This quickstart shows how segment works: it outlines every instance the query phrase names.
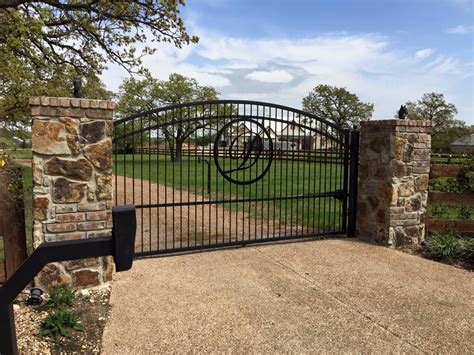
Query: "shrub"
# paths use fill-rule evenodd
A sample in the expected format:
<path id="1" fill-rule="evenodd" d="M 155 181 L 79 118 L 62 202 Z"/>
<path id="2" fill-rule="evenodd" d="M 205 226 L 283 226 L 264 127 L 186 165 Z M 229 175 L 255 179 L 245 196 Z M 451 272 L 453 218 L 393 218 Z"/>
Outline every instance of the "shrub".
<path id="1" fill-rule="evenodd" d="M 75 298 L 75 291 L 71 287 L 67 286 L 63 286 L 61 287 L 53 288 L 49 290 L 49 296 L 45 304 L 49 307 L 57 309 L 60 308 L 73 306 L 72 305 Z"/>
<path id="2" fill-rule="evenodd" d="M 449 260 L 462 255 L 463 251 L 463 244 L 460 238 L 459 232 L 453 230 L 434 234 L 426 243 L 426 248 L 429 255 L 434 258 L 438 259 Z"/>
<path id="3" fill-rule="evenodd" d="M 458 218 L 462 220 L 470 220 L 471 218 L 471 212 L 469 207 L 464 205 L 463 204 L 460 208 L 458 215 Z"/>
<path id="4" fill-rule="evenodd" d="M 474 238 L 470 237 L 472 238 L 467 238 L 462 241 L 462 256 L 465 261 L 470 262 L 474 262 Z"/>
<path id="5" fill-rule="evenodd" d="M 67 337 L 71 337 L 71 330 L 79 331 L 83 330 L 82 326 L 79 323 L 79 318 L 69 310 L 61 308 L 56 310 L 50 314 L 42 321 L 40 329 L 39 334 L 44 337 L 52 337 L 56 340 L 61 336 Z"/>

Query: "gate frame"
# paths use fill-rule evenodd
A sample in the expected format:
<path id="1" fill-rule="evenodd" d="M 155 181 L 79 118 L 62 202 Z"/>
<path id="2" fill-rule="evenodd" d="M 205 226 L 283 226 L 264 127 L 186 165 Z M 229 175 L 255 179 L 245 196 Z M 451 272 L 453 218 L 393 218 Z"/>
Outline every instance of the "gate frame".
<path id="1" fill-rule="evenodd" d="M 319 237 L 344 234 L 348 237 L 355 237 L 357 199 L 359 140 L 359 133 L 356 126 L 352 128 L 344 128 L 331 121 L 298 109 L 282 105 L 264 102 L 247 100 L 211 100 L 207 101 L 190 102 L 160 107 L 130 115 L 113 121 L 114 130 L 113 143 L 124 142 L 124 150 L 132 139 L 133 151 L 136 149 L 135 136 L 161 129 L 176 124 L 175 113 L 181 109 L 203 107 L 215 105 L 235 105 L 239 108 L 243 108 L 244 112 L 238 110 L 237 113 L 221 114 L 217 108 L 217 114 L 204 118 L 211 120 L 227 119 L 232 121 L 239 119 L 257 119 L 289 124 L 289 120 L 273 117 L 264 116 L 267 109 L 286 111 L 309 118 L 328 128 L 334 130 L 335 134 L 329 133 L 316 125 L 315 127 L 299 122 L 294 122 L 297 127 L 310 130 L 339 144 L 343 155 L 343 177 L 340 177 L 342 190 L 338 190 L 334 185 L 334 191 L 314 193 L 314 198 L 331 197 L 342 201 L 340 230 L 327 232 L 304 234 L 299 234 L 288 236 L 257 239 L 250 239 L 200 245 L 195 245 L 191 247 L 180 247 L 136 252 L 135 256 L 147 256 L 173 253 L 188 252 L 194 250 L 209 249 L 250 244 L 262 242 Z M 173 119 L 163 122 L 156 122 L 145 127 L 142 120 L 162 112 L 173 112 Z M 149 203 L 135 206 L 139 208 L 155 208 L 164 207 L 159 203 L 153 204 Z M 172 206 L 199 205 L 200 203 L 173 202 L 163 208 Z M 257 106 L 257 114 L 245 113 L 245 105 Z M 126 125 L 130 122 L 141 122 L 140 127 L 127 130 Z M 199 120 L 197 117 L 181 120 L 184 124 Z M 116 127 L 123 124 L 124 132 L 118 135 Z M 114 162 L 117 162 L 118 149 L 115 145 L 114 152 Z M 234 202 L 239 203 L 248 201 L 237 198 Z M 194 129 L 201 129 L 210 123 L 206 123 Z M 116 173 L 115 180 L 115 186 L 117 191 L 118 182 Z M 259 114 L 259 108 L 263 108 L 264 115 Z M 143 145 L 143 138 L 140 139 L 138 146 Z M 116 193 L 116 204 L 120 201 Z M 191 134 L 186 135 L 184 139 L 189 138 Z M 125 152 L 121 154 L 131 154 Z M 223 201 L 214 201 L 220 203 Z"/>

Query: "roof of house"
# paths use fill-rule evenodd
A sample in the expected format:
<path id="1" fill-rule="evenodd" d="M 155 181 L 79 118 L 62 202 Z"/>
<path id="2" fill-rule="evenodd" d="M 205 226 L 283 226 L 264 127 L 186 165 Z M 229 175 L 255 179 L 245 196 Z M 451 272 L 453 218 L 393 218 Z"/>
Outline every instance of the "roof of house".
<path id="1" fill-rule="evenodd" d="M 474 146 L 474 134 L 471 134 L 471 135 L 465 138 L 458 140 L 455 141 L 451 143 L 451 145 L 455 145 L 470 146 Z"/>

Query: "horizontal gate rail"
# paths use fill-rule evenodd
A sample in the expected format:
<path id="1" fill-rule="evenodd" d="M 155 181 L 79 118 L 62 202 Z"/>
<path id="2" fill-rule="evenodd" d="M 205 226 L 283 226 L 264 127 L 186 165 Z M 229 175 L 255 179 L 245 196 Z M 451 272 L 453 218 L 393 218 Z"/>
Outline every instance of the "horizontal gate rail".
<path id="1" fill-rule="evenodd" d="M 134 257 L 147 257 L 157 255 L 163 255 L 204 250 L 210 250 L 220 248 L 242 247 L 248 245 L 274 242 L 295 241 L 302 241 L 310 239 L 324 239 L 327 237 L 344 237 L 344 233 L 341 231 L 328 231 L 330 232 L 322 231 L 324 232 L 298 234 L 298 236 L 272 236 L 267 238 L 257 239 L 246 239 L 229 242 L 210 243 L 210 244 L 201 245 L 190 247 L 171 248 L 159 250 L 136 252 Z"/>
<path id="2" fill-rule="evenodd" d="M 227 204 L 234 203 L 256 202 L 277 201 L 283 200 L 302 199 L 319 198 L 332 197 L 341 199 L 345 196 L 343 192 L 336 191 L 332 192 L 309 194 L 305 195 L 285 196 L 280 196 L 264 198 L 231 199 L 211 200 L 199 200 L 193 201 L 172 203 L 152 204 L 137 204 L 135 208 L 150 208 L 173 207 L 199 205 Z"/>

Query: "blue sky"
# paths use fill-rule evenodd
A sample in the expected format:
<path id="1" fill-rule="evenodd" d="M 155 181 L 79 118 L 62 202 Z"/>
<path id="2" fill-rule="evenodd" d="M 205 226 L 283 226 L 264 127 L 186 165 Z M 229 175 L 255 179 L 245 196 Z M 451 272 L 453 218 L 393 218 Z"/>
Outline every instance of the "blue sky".
<path id="1" fill-rule="evenodd" d="M 215 86 L 223 98 L 251 99 L 284 104 L 300 108 L 302 99 L 315 86 L 321 83 L 345 87 L 358 95 L 361 99 L 375 104 L 374 119 L 392 118 L 399 106 L 407 100 L 416 100 L 426 92 L 442 92 L 459 110 L 458 118 L 474 125 L 474 0 L 253 0 L 189 0 L 181 11 L 189 32 L 200 37 L 200 43 L 180 49 L 161 44 L 157 53 L 145 59 L 145 63 L 156 77 L 164 79 L 173 71 L 197 78 L 203 84 Z M 113 66 L 102 76 L 109 88 L 116 90 L 126 72 Z"/>

